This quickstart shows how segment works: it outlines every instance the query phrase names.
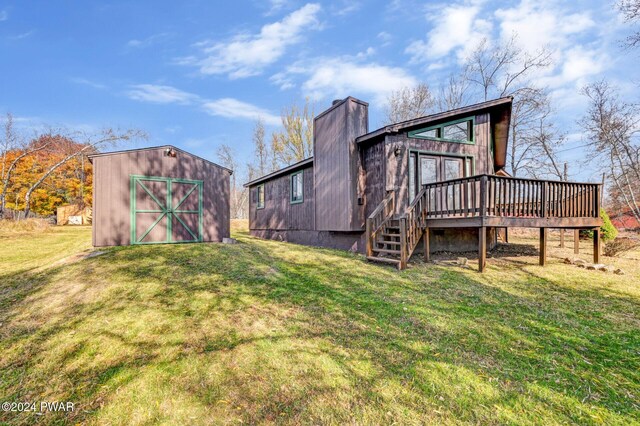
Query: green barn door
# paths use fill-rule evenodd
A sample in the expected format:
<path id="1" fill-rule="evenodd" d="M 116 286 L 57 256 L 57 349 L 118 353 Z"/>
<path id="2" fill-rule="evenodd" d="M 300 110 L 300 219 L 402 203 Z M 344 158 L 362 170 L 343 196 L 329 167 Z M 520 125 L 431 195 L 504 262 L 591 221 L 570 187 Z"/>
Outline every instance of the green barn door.
<path id="1" fill-rule="evenodd" d="M 199 242 L 203 241 L 202 230 L 203 226 L 202 217 L 202 195 L 203 190 L 202 181 L 146 176 L 131 176 L 130 180 L 131 230 L 131 244 L 138 244 Z"/>

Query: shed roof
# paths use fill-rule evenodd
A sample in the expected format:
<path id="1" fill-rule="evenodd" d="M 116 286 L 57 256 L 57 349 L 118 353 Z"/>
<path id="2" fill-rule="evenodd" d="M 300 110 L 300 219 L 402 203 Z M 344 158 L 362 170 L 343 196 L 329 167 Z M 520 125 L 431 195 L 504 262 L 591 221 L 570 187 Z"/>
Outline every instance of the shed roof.
<path id="1" fill-rule="evenodd" d="M 157 146 L 141 148 L 98 153 L 86 155 L 93 164 L 93 158 L 115 155 L 132 153 L 134 152 L 150 150 L 167 149 L 171 149 L 175 150 L 179 152 L 201 160 L 227 171 L 231 174 L 233 174 L 233 170 L 191 153 L 183 150 L 172 145 L 160 145 L 162 146 Z"/>
<path id="2" fill-rule="evenodd" d="M 294 171 L 301 168 L 305 166 L 313 163 L 313 156 L 308 158 L 300 161 L 291 165 L 268 174 L 253 180 L 249 182 L 244 184 L 244 187 L 252 186 L 260 183 L 280 176 Z"/>

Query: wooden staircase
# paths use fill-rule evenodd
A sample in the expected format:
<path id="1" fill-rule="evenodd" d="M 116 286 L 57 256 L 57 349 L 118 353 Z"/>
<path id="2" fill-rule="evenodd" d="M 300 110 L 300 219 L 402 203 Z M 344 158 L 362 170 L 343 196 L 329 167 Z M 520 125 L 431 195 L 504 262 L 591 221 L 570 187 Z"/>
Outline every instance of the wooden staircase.
<path id="1" fill-rule="evenodd" d="M 424 188 L 417 196 L 402 216 L 398 217 L 393 215 L 395 208 L 395 199 L 393 191 L 385 198 L 367 220 L 367 260 L 391 264 L 401 270 L 407 267 L 407 263 L 423 234 L 426 216 L 426 199 Z"/>

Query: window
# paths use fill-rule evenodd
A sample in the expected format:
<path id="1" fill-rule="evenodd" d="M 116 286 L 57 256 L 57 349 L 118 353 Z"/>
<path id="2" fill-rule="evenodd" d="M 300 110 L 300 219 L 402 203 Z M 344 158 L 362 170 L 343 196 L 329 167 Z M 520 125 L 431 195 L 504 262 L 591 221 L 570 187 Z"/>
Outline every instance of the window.
<path id="1" fill-rule="evenodd" d="M 438 140 L 448 142 L 452 142 L 474 144 L 473 129 L 474 118 L 466 118 L 459 120 L 430 127 L 423 129 L 415 130 L 408 133 L 408 137 Z"/>
<path id="2" fill-rule="evenodd" d="M 290 184 L 290 201 L 292 204 L 301 203 L 303 202 L 303 171 L 299 171 L 291 175 Z"/>
<path id="3" fill-rule="evenodd" d="M 260 184 L 262 185 L 257 186 L 255 195 L 256 208 L 259 209 L 263 209 L 265 206 L 265 199 L 264 184 Z"/>

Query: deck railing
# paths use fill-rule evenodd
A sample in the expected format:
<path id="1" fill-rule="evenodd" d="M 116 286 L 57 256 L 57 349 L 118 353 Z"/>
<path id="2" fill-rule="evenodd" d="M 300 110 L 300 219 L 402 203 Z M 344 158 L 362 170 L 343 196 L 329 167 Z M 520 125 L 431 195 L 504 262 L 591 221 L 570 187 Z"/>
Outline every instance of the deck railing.
<path id="1" fill-rule="evenodd" d="M 439 218 L 477 217 L 482 216 L 536 218 L 599 218 L 600 196 L 600 184 L 567 182 L 544 180 L 536 180 L 488 175 L 478 175 L 470 177 L 450 180 L 424 185 L 423 201 L 426 206 L 426 217 L 430 219 Z"/>
<path id="2" fill-rule="evenodd" d="M 378 233 L 383 229 L 386 222 L 391 219 L 395 210 L 395 191 L 390 191 L 380 204 L 377 207 L 366 220 L 366 232 L 367 244 L 366 248 L 367 256 L 373 256 L 373 247 L 375 239 Z"/>

